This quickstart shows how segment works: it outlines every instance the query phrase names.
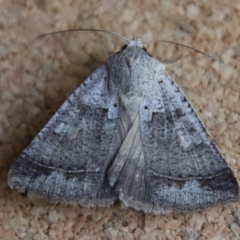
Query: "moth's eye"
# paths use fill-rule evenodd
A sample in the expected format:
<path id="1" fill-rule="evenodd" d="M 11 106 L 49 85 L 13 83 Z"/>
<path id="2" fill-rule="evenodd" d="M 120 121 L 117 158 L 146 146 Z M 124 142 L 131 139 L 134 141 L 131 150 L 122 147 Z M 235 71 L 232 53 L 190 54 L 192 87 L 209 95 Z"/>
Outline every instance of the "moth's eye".
<path id="1" fill-rule="evenodd" d="M 120 53 L 122 51 L 127 48 L 127 45 L 124 45 L 121 49 L 120 51 L 116 52 L 116 54 Z"/>
<path id="2" fill-rule="evenodd" d="M 144 46 L 143 49 L 146 53 L 147 51 L 147 50 Z"/>
<path id="3" fill-rule="evenodd" d="M 141 48 L 151 57 L 153 56 L 151 55 L 150 55 L 145 47 Z"/>
<path id="4" fill-rule="evenodd" d="M 124 45 L 121 49 L 121 51 L 127 48 L 127 45 Z"/>

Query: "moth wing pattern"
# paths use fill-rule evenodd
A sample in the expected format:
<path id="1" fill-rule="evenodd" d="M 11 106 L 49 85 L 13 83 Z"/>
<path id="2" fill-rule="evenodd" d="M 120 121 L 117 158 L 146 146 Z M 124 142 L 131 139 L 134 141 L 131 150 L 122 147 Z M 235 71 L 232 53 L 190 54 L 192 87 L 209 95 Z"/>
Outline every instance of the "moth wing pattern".
<path id="1" fill-rule="evenodd" d="M 152 117 L 151 122 L 142 121 L 140 125 L 141 130 L 142 142 L 146 159 L 146 180 L 152 201 L 157 208 L 152 210 L 158 212 L 160 206 L 169 211 L 170 209 L 174 211 L 183 212 L 201 209 L 230 201 L 237 201 L 239 188 L 236 179 L 215 144 L 211 142 L 209 134 L 187 99 L 169 75 L 164 72 L 162 72 L 158 80 L 158 86 L 156 94 L 162 105 L 158 106 L 159 111 L 155 112 L 153 106 L 147 107 L 152 110 Z"/>
<path id="2" fill-rule="evenodd" d="M 107 86 L 107 73 L 106 66 L 102 66 L 86 79 L 65 102 L 47 124 L 19 157 L 10 170 L 8 177 L 8 183 L 11 188 L 16 188 L 21 192 L 27 191 L 28 195 L 48 199 L 52 202 L 78 203 L 84 206 L 108 206 L 112 204 L 116 198 L 110 186 L 108 185 L 105 173 L 110 160 L 109 150 L 113 136 L 116 130 L 117 124 L 117 119 L 108 119 L 108 112 L 107 105 L 109 101 Z"/>
<path id="3" fill-rule="evenodd" d="M 238 184 L 231 170 L 228 166 L 218 149 L 211 141 L 208 133 L 197 115 L 185 96 L 170 76 L 163 71 L 159 71 L 158 76 L 153 83 L 152 90 L 145 95 L 142 102 L 139 115 L 129 132 L 126 146 L 124 148 L 125 141 L 116 158 L 120 158 L 115 162 L 115 160 L 109 170 L 110 180 L 114 180 L 110 185 L 114 187 L 125 207 L 131 207 L 148 213 L 161 214 L 165 214 L 171 212 L 186 212 L 203 209 L 207 207 L 238 200 Z M 119 168 L 119 162 L 123 162 L 120 169 Z"/>

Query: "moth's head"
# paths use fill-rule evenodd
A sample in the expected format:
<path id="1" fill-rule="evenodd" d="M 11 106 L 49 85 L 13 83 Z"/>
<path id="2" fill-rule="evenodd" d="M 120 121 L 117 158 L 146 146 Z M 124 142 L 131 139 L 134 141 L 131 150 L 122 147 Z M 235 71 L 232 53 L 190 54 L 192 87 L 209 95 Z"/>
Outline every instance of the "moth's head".
<path id="1" fill-rule="evenodd" d="M 139 48 L 146 52 L 149 56 L 151 56 L 147 51 L 147 50 L 143 45 L 140 39 L 139 38 L 135 38 L 135 37 L 130 41 L 129 42 L 129 43 L 123 46 L 119 52 L 116 53 L 119 53 L 125 50 L 125 49 L 133 47 L 133 48 L 136 47 L 134 48 Z"/>
<path id="2" fill-rule="evenodd" d="M 140 39 L 138 38 L 132 38 L 134 39 L 130 41 L 127 46 L 130 46 L 128 47 L 132 46 L 136 46 L 142 48 L 143 48 L 143 45 Z"/>

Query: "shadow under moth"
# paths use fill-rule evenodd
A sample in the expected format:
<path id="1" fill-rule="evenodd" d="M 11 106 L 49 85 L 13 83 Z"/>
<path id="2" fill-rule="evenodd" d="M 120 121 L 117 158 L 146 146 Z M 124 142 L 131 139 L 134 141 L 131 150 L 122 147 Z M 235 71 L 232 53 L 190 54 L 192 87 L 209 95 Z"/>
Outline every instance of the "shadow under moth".
<path id="1" fill-rule="evenodd" d="M 87 78 L 64 103 L 52 118 L 23 152 L 11 168 L 8 175 L 8 183 L 11 188 L 15 188 L 20 192 L 27 192 L 28 196 L 43 198 L 55 203 L 78 204 L 88 207 L 94 206 L 109 207 L 117 200 L 121 201 L 124 207 L 131 207 L 147 213 L 162 214 L 173 212 L 187 212 L 229 202 L 238 201 L 238 184 L 233 174 L 216 146 L 211 141 L 208 133 L 187 99 L 171 77 L 164 70 L 164 65 L 147 53 L 139 38 L 134 38 L 118 52 L 110 56 L 106 64 L 98 69 Z"/>

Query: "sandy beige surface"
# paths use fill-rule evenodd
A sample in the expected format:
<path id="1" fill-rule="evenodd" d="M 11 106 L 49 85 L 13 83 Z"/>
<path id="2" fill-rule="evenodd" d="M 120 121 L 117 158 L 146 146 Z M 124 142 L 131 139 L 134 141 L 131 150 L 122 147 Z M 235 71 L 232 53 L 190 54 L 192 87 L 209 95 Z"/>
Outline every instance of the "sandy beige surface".
<path id="1" fill-rule="evenodd" d="M 167 216 L 156 216 L 129 209 L 122 210 L 118 204 L 108 209 L 56 206 L 44 201 L 30 199 L 7 187 L 6 179 L 8 170 L 17 157 L 37 134 L 67 97 L 91 72 L 104 63 L 108 55 L 119 50 L 125 42 L 111 35 L 81 32 L 76 34 L 62 34 L 39 39 L 35 38 L 40 34 L 60 30 L 79 28 L 99 28 L 114 31 L 130 39 L 136 34 L 144 41 L 151 40 L 165 39 L 189 45 L 219 58 L 231 67 L 212 61 L 207 57 L 171 44 L 156 43 L 146 45 L 149 52 L 156 58 L 168 64 L 167 71 L 183 89 L 210 132 L 212 139 L 217 144 L 239 182 L 240 176 L 240 87 L 239 79 L 240 67 L 239 55 L 240 51 L 239 43 L 240 35 L 240 4 L 239 0 L 219 1 L 172 0 L 152 1 L 112 1 L 36 0 L 32 1 L 16 0 L 1 0 L 0 5 L 0 166 L 1 170 L 0 199 L 0 239 L 9 240 L 20 239 L 33 240 L 44 239 L 125 239 L 198 240 L 202 239 L 215 240 L 240 239 L 240 205 L 236 203 L 217 207 L 204 211 L 184 215 L 174 214 Z"/>

